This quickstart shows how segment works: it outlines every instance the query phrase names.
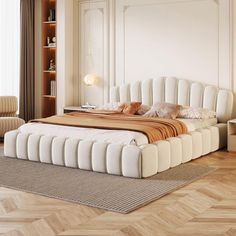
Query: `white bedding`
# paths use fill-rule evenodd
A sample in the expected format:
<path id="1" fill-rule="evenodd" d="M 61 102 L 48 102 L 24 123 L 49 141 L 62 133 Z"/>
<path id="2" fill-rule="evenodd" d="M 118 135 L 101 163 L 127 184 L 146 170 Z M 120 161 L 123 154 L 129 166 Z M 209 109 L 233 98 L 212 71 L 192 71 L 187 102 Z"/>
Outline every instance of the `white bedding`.
<path id="1" fill-rule="evenodd" d="M 131 144 L 138 145 L 147 144 L 148 140 L 146 136 L 142 133 L 133 131 L 117 130 L 96 129 L 90 128 L 84 128 L 74 127 L 55 125 L 35 123 L 27 123 L 19 128 L 20 132 L 25 133 L 31 133 L 43 135 L 59 136 L 64 137 L 68 137 L 77 138 L 85 140 L 92 140 L 100 142 L 116 143 L 125 144 Z"/>
<path id="2" fill-rule="evenodd" d="M 183 119 L 177 118 L 179 119 L 176 119 L 181 121 L 187 126 L 188 132 L 194 131 L 201 128 L 204 128 L 215 125 L 217 124 L 217 120 L 216 118 L 204 119 Z"/>
<path id="3" fill-rule="evenodd" d="M 35 134 L 56 136 L 77 138 L 85 140 L 92 140 L 100 142 L 116 143 L 123 144 L 129 144 L 140 145 L 147 144 L 148 140 L 146 136 L 142 133 L 133 131 L 117 130 L 96 129 L 90 128 L 84 128 L 74 127 L 55 125 L 35 123 L 29 123 L 22 125 L 19 129 L 20 132 L 25 133 Z M 204 120 L 194 119 L 177 119 L 185 123 L 189 132 L 200 128 L 204 128 L 213 125 L 217 124 L 217 118 Z"/>

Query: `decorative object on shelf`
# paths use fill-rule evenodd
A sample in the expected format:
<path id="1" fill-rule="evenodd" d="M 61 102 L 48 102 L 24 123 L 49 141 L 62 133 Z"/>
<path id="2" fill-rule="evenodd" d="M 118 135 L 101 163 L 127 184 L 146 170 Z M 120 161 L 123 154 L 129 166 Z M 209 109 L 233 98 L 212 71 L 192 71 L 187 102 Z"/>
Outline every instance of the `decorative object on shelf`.
<path id="1" fill-rule="evenodd" d="M 47 37 L 47 44 L 46 44 L 48 47 L 56 47 L 56 37 L 53 37 L 52 40 L 50 39 L 50 37 Z M 52 42 L 51 41 L 52 41 Z"/>
<path id="2" fill-rule="evenodd" d="M 54 61 L 52 58 L 50 61 L 49 69 L 47 70 L 51 71 L 55 71 L 56 70 L 56 66 Z"/>
<path id="3" fill-rule="evenodd" d="M 50 37 L 47 37 L 47 46 L 51 45 L 50 44 Z"/>
<path id="4" fill-rule="evenodd" d="M 50 9 L 49 15 L 48 18 L 49 23 L 51 21 L 55 21 L 56 19 L 56 13 L 55 9 Z"/>
<path id="5" fill-rule="evenodd" d="M 52 47 L 56 47 L 56 44 L 55 43 L 51 43 L 47 46 Z"/>
<path id="6" fill-rule="evenodd" d="M 56 37 L 53 37 L 52 39 L 52 43 L 50 43 L 51 48 L 52 47 L 56 47 Z"/>
<path id="7" fill-rule="evenodd" d="M 53 37 L 52 40 L 53 41 L 49 43 L 49 46 L 52 47 L 56 47 L 56 37 Z"/>
<path id="8" fill-rule="evenodd" d="M 56 81 L 52 80 L 50 83 L 50 95 L 52 96 L 56 96 Z"/>
<path id="9" fill-rule="evenodd" d="M 86 85 L 88 86 L 92 86 L 96 84 L 99 78 L 100 77 L 95 74 L 87 74 L 84 78 L 83 80 Z"/>

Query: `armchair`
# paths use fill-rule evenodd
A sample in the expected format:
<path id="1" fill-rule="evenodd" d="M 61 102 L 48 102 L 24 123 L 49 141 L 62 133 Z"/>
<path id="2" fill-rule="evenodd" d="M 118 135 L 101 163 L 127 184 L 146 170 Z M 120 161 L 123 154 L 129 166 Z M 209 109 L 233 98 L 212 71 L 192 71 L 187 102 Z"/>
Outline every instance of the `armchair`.
<path id="1" fill-rule="evenodd" d="M 4 134 L 9 131 L 12 130 L 16 129 L 20 126 L 24 124 L 26 122 L 22 119 L 18 118 L 16 113 L 18 108 L 17 102 L 17 98 L 14 96 L 0 96 L 0 138 L 4 137 Z"/>

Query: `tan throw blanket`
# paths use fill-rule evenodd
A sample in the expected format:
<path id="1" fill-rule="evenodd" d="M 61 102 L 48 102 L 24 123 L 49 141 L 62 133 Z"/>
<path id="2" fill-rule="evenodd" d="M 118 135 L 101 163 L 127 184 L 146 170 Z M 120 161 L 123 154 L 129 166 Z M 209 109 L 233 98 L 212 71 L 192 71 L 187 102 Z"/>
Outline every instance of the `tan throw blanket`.
<path id="1" fill-rule="evenodd" d="M 187 132 L 185 124 L 177 120 L 170 119 L 154 118 L 146 118 L 142 116 L 126 115 L 122 113 L 106 112 L 101 113 L 99 112 L 74 112 L 66 114 L 59 116 L 53 116 L 46 118 L 32 120 L 31 122 L 37 122 L 49 124 L 71 126 L 77 127 L 96 128 L 105 129 L 122 130 L 126 130 L 142 132 L 148 137 L 149 143 L 152 143 L 159 140 L 163 140 L 170 137 L 174 137 Z"/>

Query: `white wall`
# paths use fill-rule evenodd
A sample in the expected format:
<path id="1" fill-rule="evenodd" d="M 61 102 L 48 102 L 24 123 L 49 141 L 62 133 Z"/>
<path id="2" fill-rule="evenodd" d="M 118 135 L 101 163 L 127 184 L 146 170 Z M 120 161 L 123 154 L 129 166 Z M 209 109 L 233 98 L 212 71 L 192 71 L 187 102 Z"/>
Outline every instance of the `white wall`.
<path id="1" fill-rule="evenodd" d="M 232 0 L 230 6 L 231 12 L 230 10 L 231 16 L 230 14 L 231 20 L 230 30 L 231 34 L 231 44 L 230 53 L 230 59 L 232 63 L 230 64 L 231 68 L 232 78 L 232 85 L 234 93 L 234 109 L 233 113 L 235 118 L 236 116 L 236 1 L 234 0 Z"/>
<path id="2" fill-rule="evenodd" d="M 96 105 L 106 101 L 109 86 L 133 82 L 137 80 L 143 80 L 151 77 L 168 76 L 175 76 L 177 77 L 205 83 L 236 91 L 236 79 L 233 72 L 236 70 L 236 64 L 232 57 L 236 54 L 234 45 L 236 18 L 232 16 L 236 14 L 236 4 L 235 0 L 93 0 L 94 3 L 89 5 L 88 1 L 76 1 L 78 8 L 77 15 L 79 15 L 79 29 L 80 33 L 76 41 L 79 41 L 81 46 L 79 52 L 80 60 L 74 62 L 79 64 L 79 81 L 82 81 L 83 76 L 88 72 L 88 65 L 90 62 L 86 60 L 88 36 L 89 18 L 93 23 L 91 35 L 92 37 L 93 59 L 97 67 L 93 67 L 95 71 L 104 78 L 104 84 L 88 91 L 81 83 L 81 102 L 88 101 Z"/>
<path id="3" fill-rule="evenodd" d="M 78 10 L 77 15 L 79 12 L 78 23 L 78 32 L 79 38 L 78 43 L 79 59 L 78 57 L 79 62 L 78 66 L 80 86 L 80 100 L 82 104 L 88 102 L 97 105 L 102 104 L 108 100 L 108 95 L 109 79 L 108 72 L 109 74 L 108 62 L 109 58 L 108 53 L 109 42 L 108 41 L 108 23 L 107 18 L 108 14 L 107 7 L 107 2 L 103 1 L 98 1 L 90 2 L 86 1 L 84 2 L 78 2 Z M 91 87 L 87 87 L 83 82 L 84 75 L 94 73 L 103 79 L 99 79 L 96 86 Z"/>
<path id="4" fill-rule="evenodd" d="M 62 109 L 66 106 L 74 104 L 74 80 L 75 80 L 73 68 L 74 68 L 73 55 L 74 51 L 73 40 L 74 42 L 73 25 L 73 16 L 74 0 L 57 0 L 57 104 L 56 106 L 57 114 L 63 114 L 64 110 Z"/>

